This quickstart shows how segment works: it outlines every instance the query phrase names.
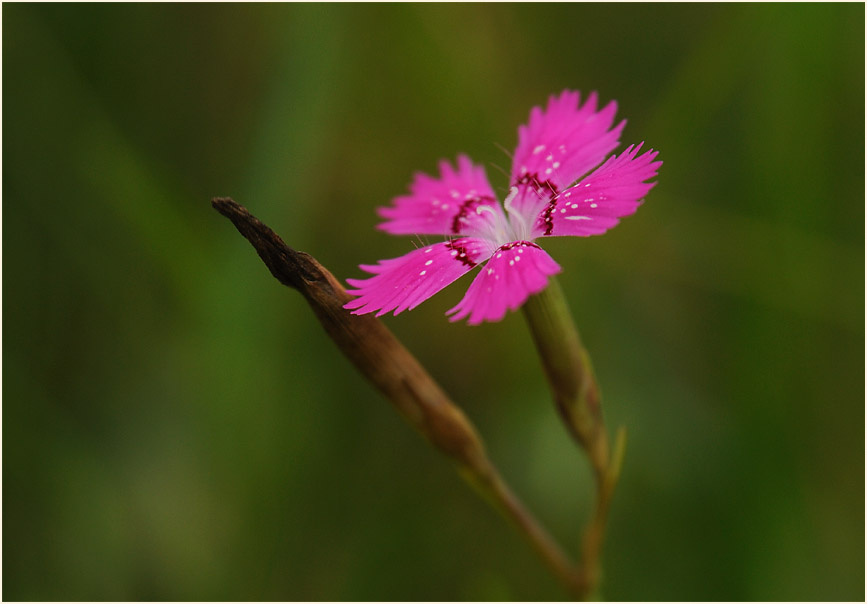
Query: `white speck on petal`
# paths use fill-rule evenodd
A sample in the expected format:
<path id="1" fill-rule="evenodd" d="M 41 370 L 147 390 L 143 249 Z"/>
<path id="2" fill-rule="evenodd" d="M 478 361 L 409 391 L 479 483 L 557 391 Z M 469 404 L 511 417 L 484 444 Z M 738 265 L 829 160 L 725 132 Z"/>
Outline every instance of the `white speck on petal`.
<path id="1" fill-rule="evenodd" d="M 595 203 L 591 203 L 590 206 L 592 208 L 596 208 L 597 206 L 597 204 Z"/>
<path id="2" fill-rule="evenodd" d="M 533 154 L 537 154 L 540 153 L 545 150 L 545 145 L 539 145 L 533 149 Z"/>
<path id="3" fill-rule="evenodd" d="M 432 260 L 428 260 L 425 264 L 425 266 L 427 266 L 431 265 L 433 261 Z"/>
<path id="4" fill-rule="evenodd" d="M 424 276 L 426 274 L 426 270 L 422 270 L 419 274 L 419 276 Z"/>
<path id="5" fill-rule="evenodd" d="M 552 169 L 551 168 L 547 168 L 545 172 L 546 175 L 550 175 L 552 173 Z"/>
<path id="6" fill-rule="evenodd" d="M 579 204 L 572 204 L 571 207 L 573 209 L 577 209 L 578 205 Z"/>
<path id="7" fill-rule="evenodd" d="M 575 216 L 569 216 L 565 217 L 565 219 L 570 220 L 592 220 L 592 218 L 587 216 L 577 215 Z"/>

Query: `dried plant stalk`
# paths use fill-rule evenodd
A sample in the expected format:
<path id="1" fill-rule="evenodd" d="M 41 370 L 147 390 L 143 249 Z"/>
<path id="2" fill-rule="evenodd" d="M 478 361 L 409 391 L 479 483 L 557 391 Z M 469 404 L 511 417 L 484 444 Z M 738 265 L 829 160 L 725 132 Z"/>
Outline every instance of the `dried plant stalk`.
<path id="1" fill-rule="evenodd" d="M 512 521 L 574 597 L 582 598 L 587 592 L 583 576 L 556 543 L 511 490 L 487 455 L 480 437 L 472 424 L 414 357 L 380 321 L 371 315 L 354 315 L 342 307 L 351 297 L 329 271 L 308 254 L 291 249 L 269 228 L 230 198 L 216 198 L 211 201 L 214 208 L 232 221 L 241 234 L 249 241 L 277 280 L 301 293 L 328 334 L 343 353 L 356 367 L 434 447 L 456 463 L 460 474 L 490 503 Z"/>

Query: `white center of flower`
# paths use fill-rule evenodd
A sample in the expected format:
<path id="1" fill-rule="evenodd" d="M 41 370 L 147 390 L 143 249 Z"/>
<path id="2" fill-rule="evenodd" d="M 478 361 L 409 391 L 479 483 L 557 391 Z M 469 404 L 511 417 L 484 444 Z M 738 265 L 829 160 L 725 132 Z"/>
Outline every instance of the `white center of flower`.
<path id="1" fill-rule="evenodd" d="M 505 214 L 497 208 L 486 205 L 476 207 L 476 213 L 480 216 L 485 213 L 490 214 L 480 234 L 499 246 L 515 241 L 530 240 L 531 228 L 522 213 L 512 205 L 519 192 L 518 187 L 512 187 L 504 202 Z"/>

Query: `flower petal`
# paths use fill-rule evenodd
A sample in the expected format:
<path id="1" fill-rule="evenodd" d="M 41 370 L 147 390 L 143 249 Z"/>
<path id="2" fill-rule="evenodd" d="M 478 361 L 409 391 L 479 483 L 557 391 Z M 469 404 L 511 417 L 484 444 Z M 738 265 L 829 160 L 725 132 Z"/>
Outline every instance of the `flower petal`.
<path id="1" fill-rule="evenodd" d="M 517 147 L 513 159 L 511 183 L 518 188 L 518 194 L 512 205 L 529 223 L 548 199 L 602 162 L 606 155 L 619 144 L 619 135 L 626 122 L 613 126 L 617 106 L 614 100 L 597 112 L 597 95 L 593 91 L 581 106 L 580 93 L 566 90 L 559 97 L 551 96 L 546 110 L 536 107 L 531 110 L 528 124 L 519 127 Z"/>
<path id="2" fill-rule="evenodd" d="M 620 217 L 633 214 L 641 203 L 642 199 L 655 184 L 644 182 L 656 175 L 662 161 L 653 161 L 659 153 L 652 150 L 636 157 L 643 143 L 636 147 L 630 146 L 619 157 L 614 155 L 596 170 L 574 186 L 567 189 L 549 201 L 536 218 L 532 233 L 532 237 L 569 235 L 584 236 L 601 234 L 618 224 Z"/>
<path id="3" fill-rule="evenodd" d="M 498 220 L 504 221 L 503 211 L 496 199 L 482 166 L 474 166 L 468 157 L 462 155 L 457 158 L 457 171 L 445 160 L 440 162 L 441 177 L 435 178 L 419 172 L 410 186 L 410 194 L 395 198 L 391 207 L 380 208 L 378 213 L 388 220 L 380 224 L 379 228 L 391 234 L 432 234 L 455 235 L 462 234 L 477 235 L 489 232 L 491 224 Z M 478 209 L 482 207 L 489 208 L 490 212 Z"/>
<path id="4" fill-rule="evenodd" d="M 487 321 L 500 321 L 505 315 L 507 310 L 517 310 L 527 299 L 530 295 L 540 292 L 547 286 L 549 276 L 560 272 L 561 268 L 548 254 L 537 245 L 528 241 L 515 241 L 502 246 L 496 250 L 470 286 L 466 294 L 459 304 L 446 313 L 454 315 L 449 320 L 456 321 L 469 316 L 468 323 L 474 325 Z"/>
<path id="5" fill-rule="evenodd" d="M 359 315 L 377 311 L 377 317 L 392 311 L 396 315 L 405 310 L 414 308 L 473 268 L 490 254 L 492 245 L 484 239 L 462 238 L 426 246 L 398 258 L 382 260 L 376 265 L 361 265 L 362 269 L 375 275 L 367 279 L 347 279 L 347 283 L 355 288 L 346 291 L 359 297 L 343 306 Z"/>

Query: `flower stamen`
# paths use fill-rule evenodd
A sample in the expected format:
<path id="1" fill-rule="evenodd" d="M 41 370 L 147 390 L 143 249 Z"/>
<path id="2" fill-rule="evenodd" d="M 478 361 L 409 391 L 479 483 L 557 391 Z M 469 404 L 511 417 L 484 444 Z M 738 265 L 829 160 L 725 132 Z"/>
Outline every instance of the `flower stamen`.
<path id="1" fill-rule="evenodd" d="M 519 193 L 518 187 L 512 186 L 510 191 L 504 202 L 504 206 L 507 212 L 517 239 L 525 239 L 529 237 L 530 233 L 530 229 L 521 211 L 514 208 L 512 204 Z"/>

